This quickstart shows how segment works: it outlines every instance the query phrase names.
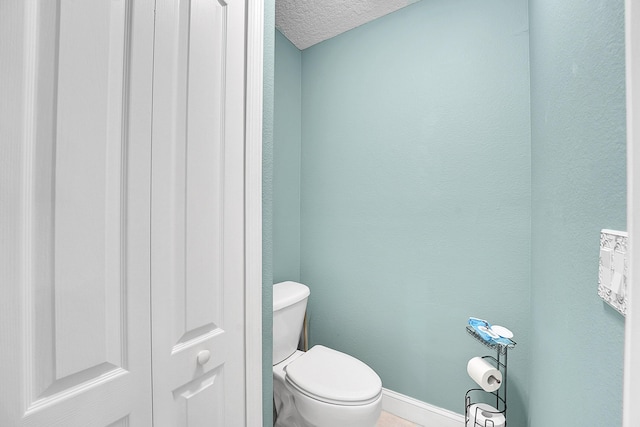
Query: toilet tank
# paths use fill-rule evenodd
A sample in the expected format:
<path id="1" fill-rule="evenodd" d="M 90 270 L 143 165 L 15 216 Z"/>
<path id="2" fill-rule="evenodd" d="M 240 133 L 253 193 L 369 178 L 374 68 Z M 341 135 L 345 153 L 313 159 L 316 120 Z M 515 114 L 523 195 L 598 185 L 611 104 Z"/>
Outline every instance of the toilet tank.
<path id="1" fill-rule="evenodd" d="M 279 283 L 273 285 L 273 365 L 279 363 L 288 357 L 296 351 L 303 325 L 304 316 L 306 309 L 307 302 L 310 291 L 308 287 L 296 282 L 288 281 Z"/>

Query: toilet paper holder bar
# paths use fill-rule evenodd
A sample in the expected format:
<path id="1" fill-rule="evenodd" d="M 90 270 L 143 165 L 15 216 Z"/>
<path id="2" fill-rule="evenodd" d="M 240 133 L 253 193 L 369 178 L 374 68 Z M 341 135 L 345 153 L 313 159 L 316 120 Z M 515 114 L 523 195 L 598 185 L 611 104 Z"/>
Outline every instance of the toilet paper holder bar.
<path id="1" fill-rule="evenodd" d="M 466 406 L 465 407 L 465 427 L 506 427 L 506 402 L 500 397 L 500 405 L 497 405 L 502 409 L 497 409 L 487 404 L 479 403 L 473 403 L 474 400 L 481 401 L 481 397 L 476 397 L 473 400 L 471 396 L 474 392 L 485 393 L 483 389 L 473 389 L 468 391 L 465 397 Z"/>
<path id="2" fill-rule="evenodd" d="M 474 337 L 477 341 L 496 352 L 496 357 L 489 355 L 482 356 L 482 358 L 495 365 L 502 375 L 502 384 L 496 391 L 490 392 L 476 388 L 468 390 L 465 396 L 465 427 L 507 427 L 507 372 L 508 350 L 515 348 L 516 342 L 512 340 L 512 344 L 506 345 L 493 343 L 489 343 L 477 335 L 471 326 L 467 326 L 466 329 L 469 334 Z M 473 404 L 485 403 L 491 399 L 495 399 L 495 412 L 492 410 L 487 412 L 488 417 L 484 417 L 484 425 L 478 422 L 477 414 L 474 414 L 472 423 L 470 423 L 471 419 L 470 409 Z M 493 418 L 489 414 L 495 414 Z M 503 418 L 497 416 L 500 414 Z"/>
<path id="3" fill-rule="evenodd" d="M 487 392 L 481 388 L 475 388 L 467 391 L 465 395 L 465 427 L 506 427 L 506 414 L 507 410 L 506 395 L 501 396 L 500 389 L 494 392 Z M 495 397 L 495 407 L 485 408 L 479 409 L 478 404 L 486 403 Z M 500 419 L 501 423 L 496 424 Z M 478 420 L 484 419 L 484 422 Z M 504 376 L 502 381 L 505 382 Z M 478 413 L 482 414 L 481 418 Z"/>

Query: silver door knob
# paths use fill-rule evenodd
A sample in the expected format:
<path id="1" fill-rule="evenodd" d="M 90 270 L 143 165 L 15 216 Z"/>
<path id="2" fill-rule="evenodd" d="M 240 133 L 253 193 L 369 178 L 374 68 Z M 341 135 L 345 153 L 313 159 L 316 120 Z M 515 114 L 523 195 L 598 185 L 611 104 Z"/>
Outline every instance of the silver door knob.
<path id="1" fill-rule="evenodd" d="M 210 360 L 211 354 L 209 350 L 201 350 L 197 355 L 197 361 L 199 365 L 203 365 L 207 363 Z"/>

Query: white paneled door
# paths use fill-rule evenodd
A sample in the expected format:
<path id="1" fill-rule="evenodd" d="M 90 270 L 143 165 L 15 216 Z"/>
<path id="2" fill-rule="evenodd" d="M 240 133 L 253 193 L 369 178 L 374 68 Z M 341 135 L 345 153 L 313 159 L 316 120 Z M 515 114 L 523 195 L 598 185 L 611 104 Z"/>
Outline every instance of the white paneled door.
<path id="1" fill-rule="evenodd" d="M 171 427 L 246 426 L 245 308 L 245 0 L 0 0 L 0 427 Z"/>
<path id="2" fill-rule="evenodd" d="M 152 207 L 152 281 L 154 425 L 158 427 L 245 426 L 244 293 L 244 144 L 244 2 L 235 0 L 158 0 L 157 7 L 154 94 Z"/>
<path id="3" fill-rule="evenodd" d="M 17 1 L 0 1 L 1 136 L 2 201 L 0 218 L 2 229 L 0 317 L 0 423 L 3 427 L 32 426 L 40 427 L 151 426 L 150 339 L 150 191 L 153 46 L 154 10 L 150 1 L 107 1 L 99 0 Z"/>

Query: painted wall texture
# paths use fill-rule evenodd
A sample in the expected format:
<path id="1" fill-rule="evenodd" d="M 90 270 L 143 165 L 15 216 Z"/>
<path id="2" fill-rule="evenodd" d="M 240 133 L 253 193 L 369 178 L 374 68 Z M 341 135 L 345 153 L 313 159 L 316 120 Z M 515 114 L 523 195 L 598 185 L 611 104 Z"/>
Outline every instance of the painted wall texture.
<path id="1" fill-rule="evenodd" d="M 300 280 L 300 170 L 301 148 L 301 81 L 302 77 L 301 64 L 302 54 L 296 47 L 278 31 L 276 31 L 275 46 L 275 90 L 273 174 L 273 277 L 274 283 L 286 280 Z"/>
<path id="2" fill-rule="evenodd" d="M 624 27 L 624 1 L 530 0 L 531 42 L 532 184 L 533 205 L 532 224 L 532 357 L 530 415 L 530 426 L 620 426 L 621 420 L 624 319 L 597 296 L 599 231 L 603 228 L 625 230 L 626 198 Z"/>
<path id="3" fill-rule="evenodd" d="M 263 210 L 263 305 L 262 309 L 263 345 L 262 351 L 263 355 L 263 426 L 271 426 L 273 418 L 273 384 L 272 361 L 272 346 L 273 342 L 272 325 L 273 311 L 272 306 L 273 258 L 273 150 L 274 112 L 275 24 L 275 0 L 264 0 L 264 7 L 263 98 L 263 168 L 262 172 L 263 198 L 262 206 Z"/>
<path id="4" fill-rule="evenodd" d="M 425 0 L 302 52 L 301 152 L 276 138 L 274 163 L 286 167 L 274 190 L 275 212 L 300 200 L 300 271 L 289 257 L 296 243 L 273 249 L 277 280 L 299 279 L 312 288 L 309 306 L 311 340 L 352 354 L 370 364 L 381 376 L 386 387 L 461 414 L 465 389 L 475 386 L 465 373 L 466 360 L 485 351 L 464 333 L 464 323 L 471 314 L 514 329 L 519 346 L 510 354 L 509 423 L 515 426 L 613 426 L 621 424 L 623 337 L 624 319 L 596 296 L 600 228 L 626 229 L 624 41 L 623 1 L 534 0 L 524 1 Z M 298 53 L 277 36 L 276 90 L 294 91 Z M 281 126 L 297 127 L 293 103 L 285 105 L 292 116 L 276 123 L 276 136 Z M 301 155 L 301 194 L 289 185 L 296 177 Z M 277 231 L 296 233 L 296 219 Z M 287 239 L 274 236 L 274 245 Z"/>
<path id="5" fill-rule="evenodd" d="M 311 340 L 354 355 L 376 369 L 387 388 L 459 413 L 464 412 L 464 392 L 475 385 L 466 373 L 466 362 L 473 356 L 486 354 L 485 348 L 467 335 L 464 328 L 469 316 L 478 316 L 513 329 L 520 344 L 510 357 L 510 425 L 525 425 L 530 346 L 530 133 L 527 1 L 523 0 L 440 0 L 423 1 L 302 51 L 301 278 L 311 289 L 309 307 Z"/>

